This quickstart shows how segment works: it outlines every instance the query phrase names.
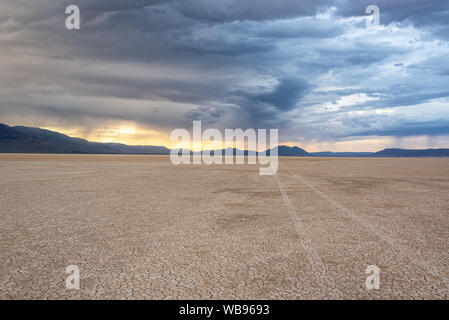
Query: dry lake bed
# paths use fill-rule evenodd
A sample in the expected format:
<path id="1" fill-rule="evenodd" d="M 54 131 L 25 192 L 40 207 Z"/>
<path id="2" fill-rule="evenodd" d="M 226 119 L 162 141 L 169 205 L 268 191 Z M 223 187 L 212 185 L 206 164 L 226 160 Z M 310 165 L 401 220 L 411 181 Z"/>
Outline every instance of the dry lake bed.
<path id="1" fill-rule="evenodd" d="M 24 155 L 2 154 L 0 158 L 0 299 L 329 299 L 449 299 L 449 159 L 295 158 L 281 158 L 278 175 L 260 177 L 257 165 L 172 165 L 167 156 L 95 155 Z M 66 268 L 70 265 L 78 266 L 80 274 L 79 290 L 66 288 Z M 367 289 L 367 266 L 379 267 L 379 289 Z"/>

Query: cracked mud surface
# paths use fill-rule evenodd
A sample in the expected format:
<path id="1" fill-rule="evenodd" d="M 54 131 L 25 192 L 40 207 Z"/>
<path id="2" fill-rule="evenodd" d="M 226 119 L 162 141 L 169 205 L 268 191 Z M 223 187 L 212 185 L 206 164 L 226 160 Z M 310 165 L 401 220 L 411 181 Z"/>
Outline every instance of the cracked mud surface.
<path id="1" fill-rule="evenodd" d="M 280 158 L 278 176 L 259 176 L 257 165 L 173 166 L 167 156 L 29 155 L 0 155 L 0 299 L 355 299 L 449 299 L 449 159 Z M 367 290 L 365 286 L 367 265 L 376 265 L 381 269 L 379 290 Z M 80 290 L 67 290 L 65 267 L 76 264 L 80 269 Z"/>

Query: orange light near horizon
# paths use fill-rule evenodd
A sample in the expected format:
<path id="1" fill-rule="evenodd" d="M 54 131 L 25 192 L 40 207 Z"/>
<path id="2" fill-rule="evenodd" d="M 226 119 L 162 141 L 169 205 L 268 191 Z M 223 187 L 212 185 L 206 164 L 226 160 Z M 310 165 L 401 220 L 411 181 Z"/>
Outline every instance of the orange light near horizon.
<path id="1" fill-rule="evenodd" d="M 306 141 L 296 142 L 292 141 L 280 142 L 279 145 L 286 145 L 292 147 L 297 146 L 309 152 L 331 151 L 336 152 L 375 152 L 387 148 L 391 148 L 395 147 L 409 149 L 424 148 L 438 147 L 444 147 L 449 146 L 449 135 L 437 137 L 418 136 L 398 138 L 387 136 L 382 137 L 378 136 L 360 137 L 342 141 Z M 113 143 L 121 143 L 129 145 L 145 145 L 162 146 L 172 149 L 179 142 L 170 140 L 170 132 L 159 131 L 154 129 L 149 129 L 138 126 L 132 123 L 120 123 L 116 125 L 108 125 L 88 130 L 82 127 L 69 127 L 49 126 L 40 128 L 55 131 L 73 137 L 82 138 L 92 142 Z M 192 142 L 185 142 L 182 148 L 190 149 L 194 151 L 220 149 L 230 147 L 240 147 L 233 143 L 213 141 L 201 141 L 200 147 Z"/>
<path id="2" fill-rule="evenodd" d="M 167 133 L 139 127 L 132 124 L 122 124 L 115 126 L 104 126 L 89 130 L 81 127 L 41 127 L 44 129 L 59 132 L 68 136 L 82 138 L 92 142 L 111 143 L 121 143 L 129 145 L 149 145 L 166 146 L 170 144 L 169 137 Z"/>
<path id="3" fill-rule="evenodd" d="M 164 146 L 170 149 L 174 148 L 178 143 L 178 141 L 173 141 L 169 139 L 171 133 L 162 132 L 155 130 L 147 129 L 131 124 L 121 124 L 116 126 L 105 126 L 89 130 L 89 131 L 81 127 L 41 127 L 45 129 L 58 132 L 73 137 L 82 138 L 92 142 L 109 143 L 121 143 L 129 145 L 145 145 Z M 192 139 L 190 142 L 186 142 L 181 145 L 181 148 L 189 149 L 193 151 L 212 150 L 227 148 L 229 147 L 242 149 L 242 146 L 237 145 L 235 141 L 231 142 L 209 140 L 209 141 L 202 140 L 198 146 Z M 243 149 L 247 148 L 246 141 Z"/>
<path id="4" fill-rule="evenodd" d="M 117 131 L 118 134 L 127 135 L 135 135 L 136 133 L 137 132 L 135 127 L 131 126 L 120 126 L 118 130 Z"/>

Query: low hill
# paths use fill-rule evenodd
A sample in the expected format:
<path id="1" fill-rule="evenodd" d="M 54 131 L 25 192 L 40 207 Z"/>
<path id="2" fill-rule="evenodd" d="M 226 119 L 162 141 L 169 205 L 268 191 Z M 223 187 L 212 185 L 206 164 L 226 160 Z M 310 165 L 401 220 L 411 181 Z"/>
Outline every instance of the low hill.
<path id="1" fill-rule="evenodd" d="M 449 157 L 449 149 L 440 148 L 438 149 L 403 149 L 391 148 L 389 149 L 385 149 L 381 151 L 375 153 L 371 156 L 378 157 Z"/>
<path id="2" fill-rule="evenodd" d="M 309 156 L 312 154 L 310 154 L 306 151 L 296 146 L 292 147 L 286 146 L 282 146 L 282 145 L 278 147 L 278 155 L 281 156 Z"/>
<path id="3" fill-rule="evenodd" d="M 338 152 L 325 151 L 321 152 L 315 152 L 310 154 L 314 156 L 325 157 L 365 157 L 370 156 L 374 153 L 368 152 Z"/>
<path id="4" fill-rule="evenodd" d="M 155 154 L 166 155 L 170 154 L 170 150 L 162 146 L 133 146 L 117 143 L 106 143 L 90 142 L 84 139 L 70 137 L 60 133 L 44 129 L 20 126 L 10 126 L 0 123 L 0 153 L 62 153 L 101 154 Z M 449 157 L 449 149 L 385 149 L 376 153 L 364 152 L 330 152 L 330 151 L 310 153 L 298 147 L 291 147 L 282 145 L 277 147 L 279 156 L 306 156 L 329 157 Z M 212 154 L 221 152 L 225 155 L 225 150 L 213 150 Z M 274 149 L 268 149 L 267 155 L 271 154 Z M 235 156 L 238 150 L 233 148 L 232 152 Z M 244 155 L 248 155 L 248 151 L 244 150 Z M 194 152 L 191 154 L 198 154 L 198 152 Z"/>
<path id="5" fill-rule="evenodd" d="M 291 147 L 282 145 L 277 147 L 278 151 L 278 156 L 309 156 L 310 154 L 306 151 L 298 147 Z M 217 154 L 221 154 L 225 155 L 225 154 L 227 150 L 231 152 L 234 156 L 237 155 L 237 151 L 238 151 L 242 152 L 240 149 L 234 148 L 226 148 L 228 149 L 224 149 L 210 150 L 210 151 L 212 155 Z M 252 155 L 254 155 L 252 156 L 259 154 L 254 151 L 252 151 L 244 150 L 243 153 L 245 156 Z M 266 155 L 270 155 L 272 152 L 273 149 L 269 149 L 266 151 Z M 200 152 L 193 152 L 194 155 L 198 155 L 202 153 Z"/>
<path id="6" fill-rule="evenodd" d="M 129 146 L 124 144 L 114 143 L 106 143 L 90 142 L 83 139 L 70 137 L 66 135 L 56 132 L 38 128 L 24 127 L 20 126 L 12 127 L 0 123 L 0 152 L 21 153 L 69 153 L 100 154 L 169 154 L 170 150 L 164 147 L 156 146 Z"/>

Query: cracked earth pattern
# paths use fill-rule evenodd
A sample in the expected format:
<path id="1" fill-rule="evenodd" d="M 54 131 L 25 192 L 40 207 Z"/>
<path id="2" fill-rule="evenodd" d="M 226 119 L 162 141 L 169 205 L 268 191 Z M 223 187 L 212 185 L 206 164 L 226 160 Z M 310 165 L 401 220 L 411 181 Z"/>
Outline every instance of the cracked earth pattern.
<path id="1" fill-rule="evenodd" d="M 277 176 L 260 176 L 257 165 L 172 165 L 166 156 L 32 155 L 0 155 L 0 299 L 449 299 L 449 159 L 287 158 L 281 158 Z M 80 270 L 80 290 L 68 290 L 65 286 L 67 265 L 77 265 Z M 365 268 L 375 264 L 380 270 L 380 290 L 367 290 Z"/>

